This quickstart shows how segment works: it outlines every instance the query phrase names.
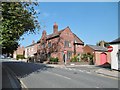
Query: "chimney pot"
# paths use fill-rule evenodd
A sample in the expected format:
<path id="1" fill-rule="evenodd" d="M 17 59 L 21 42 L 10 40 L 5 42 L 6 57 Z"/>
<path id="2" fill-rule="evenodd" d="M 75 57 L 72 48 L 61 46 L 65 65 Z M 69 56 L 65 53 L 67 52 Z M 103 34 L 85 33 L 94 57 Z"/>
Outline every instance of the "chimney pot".
<path id="1" fill-rule="evenodd" d="M 53 33 L 57 33 L 58 31 L 58 26 L 56 22 L 55 22 L 53 26 Z"/>

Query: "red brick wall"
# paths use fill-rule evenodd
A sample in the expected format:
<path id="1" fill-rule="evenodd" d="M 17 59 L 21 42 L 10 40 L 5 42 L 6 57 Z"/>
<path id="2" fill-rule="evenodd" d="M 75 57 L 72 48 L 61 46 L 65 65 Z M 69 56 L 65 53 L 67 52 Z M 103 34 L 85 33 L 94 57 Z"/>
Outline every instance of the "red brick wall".
<path id="1" fill-rule="evenodd" d="M 16 58 L 17 55 L 24 55 L 25 48 L 24 47 L 20 47 L 20 45 L 15 52 L 14 50 L 13 57 L 14 58 Z"/>
<path id="2" fill-rule="evenodd" d="M 85 54 L 86 53 L 90 53 L 94 55 L 94 61 L 96 65 L 101 65 L 100 62 L 100 55 L 102 52 L 100 51 L 95 51 L 88 46 L 86 45 L 83 49 Z M 108 63 L 111 63 L 110 57 L 110 53 L 108 52 L 103 52 L 105 53 L 107 54 L 107 59 Z M 94 52 L 94 53 L 93 54 L 93 52 Z"/>
<path id="3" fill-rule="evenodd" d="M 58 57 L 60 62 L 63 63 L 63 51 L 65 50 L 74 52 L 74 45 L 73 45 L 75 38 L 76 38 L 68 27 L 59 35 L 61 36 L 58 37 L 53 39 L 47 40 L 46 45 L 47 46 L 48 46 L 48 42 L 51 42 L 51 44 L 58 42 L 57 47 L 58 48 L 59 48 L 57 52 L 54 52 L 50 55 L 53 57 Z M 83 47 L 85 46 L 81 45 L 78 45 L 80 46 L 76 46 L 76 53 L 83 53 Z M 64 44 L 65 40 L 70 42 L 71 46 L 72 47 L 65 47 Z M 41 43 L 39 44 L 40 46 L 39 51 L 43 50 L 42 49 Z M 75 40 L 82 43 L 79 39 L 77 39 Z M 47 52 L 49 52 L 49 49 L 47 49 Z M 43 38 L 43 37 L 44 36 L 40 37 Z M 42 42 L 42 39 L 41 40 Z"/>

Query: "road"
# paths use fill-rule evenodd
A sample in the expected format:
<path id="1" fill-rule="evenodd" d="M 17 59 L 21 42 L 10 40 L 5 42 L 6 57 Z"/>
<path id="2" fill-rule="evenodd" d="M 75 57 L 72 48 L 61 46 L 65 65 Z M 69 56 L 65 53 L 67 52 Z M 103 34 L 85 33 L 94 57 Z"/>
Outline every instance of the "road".
<path id="1" fill-rule="evenodd" d="M 20 80 L 22 84 L 25 88 L 118 88 L 118 80 L 113 78 L 101 76 L 94 73 L 92 73 L 84 72 L 84 71 L 72 68 L 67 68 L 69 69 L 63 68 L 55 68 L 48 66 L 47 66 L 43 64 L 28 63 L 22 62 L 3 62 L 3 66 L 6 66 L 10 68 L 16 75 Z"/>

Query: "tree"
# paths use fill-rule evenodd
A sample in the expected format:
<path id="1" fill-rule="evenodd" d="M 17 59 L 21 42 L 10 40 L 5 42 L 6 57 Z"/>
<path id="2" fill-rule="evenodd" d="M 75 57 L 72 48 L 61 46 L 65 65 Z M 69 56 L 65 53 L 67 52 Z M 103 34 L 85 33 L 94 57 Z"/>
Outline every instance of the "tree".
<path id="1" fill-rule="evenodd" d="M 40 27 L 40 26 L 37 20 L 38 13 L 35 11 L 34 7 L 39 5 L 37 4 L 39 3 L 31 2 L 33 3 L 29 2 L 2 2 L 0 10 L 2 11 L 2 16 L 0 16 L 0 20 L 2 23 L 0 25 L 0 43 L 2 46 L 2 53 L 13 53 L 13 52 L 18 46 L 18 41 L 19 41 L 21 36 L 26 33 L 35 33 L 37 29 L 38 31 Z"/>

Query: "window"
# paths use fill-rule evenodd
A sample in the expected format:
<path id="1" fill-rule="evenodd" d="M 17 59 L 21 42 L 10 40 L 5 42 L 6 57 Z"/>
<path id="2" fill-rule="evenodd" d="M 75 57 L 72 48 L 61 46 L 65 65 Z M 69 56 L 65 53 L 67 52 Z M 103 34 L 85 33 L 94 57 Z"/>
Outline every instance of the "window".
<path id="1" fill-rule="evenodd" d="M 64 44 L 65 47 L 71 47 L 71 43 L 69 41 L 65 41 Z"/>
<path id="2" fill-rule="evenodd" d="M 42 48 L 45 48 L 45 43 L 43 43 L 42 46 Z"/>
<path id="3" fill-rule="evenodd" d="M 33 51 L 34 46 L 33 48 L 32 46 L 31 51 Z"/>
<path id="4" fill-rule="evenodd" d="M 40 49 L 40 45 L 38 45 L 38 49 Z"/>
<path id="5" fill-rule="evenodd" d="M 117 55 L 118 53 L 118 61 L 120 61 L 120 50 L 119 48 Z"/>
<path id="6" fill-rule="evenodd" d="M 51 53 L 49 52 L 47 56 L 48 56 L 49 59 L 51 57 Z"/>
<path id="7" fill-rule="evenodd" d="M 67 51 L 67 59 L 71 59 L 72 53 L 72 51 Z"/>
<path id="8" fill-rule="evenodd" d="M 78 43 L 76 42 L 78 41 L 74 40 L 75 43 Z"/>
<path id="9" fill-rule="evenodd" d="M 51 46 L 51 42 L 49 42 L 48 45 L 49 49 Z"/>

